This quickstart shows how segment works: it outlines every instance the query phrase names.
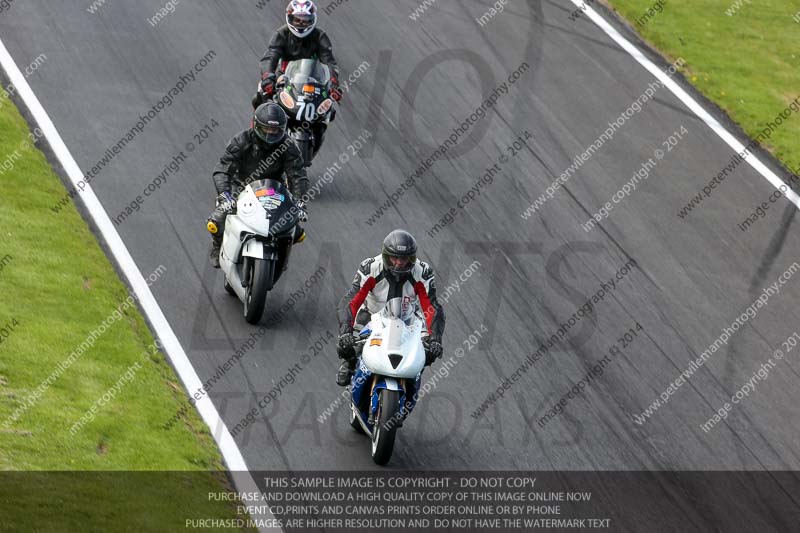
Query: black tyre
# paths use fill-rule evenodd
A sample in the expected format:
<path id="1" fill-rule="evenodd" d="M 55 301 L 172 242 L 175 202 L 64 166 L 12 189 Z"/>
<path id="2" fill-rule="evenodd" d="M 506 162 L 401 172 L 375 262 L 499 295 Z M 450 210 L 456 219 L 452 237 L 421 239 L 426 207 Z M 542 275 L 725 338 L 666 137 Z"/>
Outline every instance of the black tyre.
<path id="1" fill-rule="evenodd" d="M 314 155 L 313 150 L 310 139 L 299 139 L 295 138 L 296 141 L 301 153 L 304 160 L 304 166 L 307 167 L 311 166 Z"/>
<path id="2" fill-rule="evenodd" d="M 374 462 L 379 465 L 386 465 L 391 458 L 393 450 L 397 428 L 396 426 L 400 407 L 399 403 L 400 399 L 400 391 L 381 389 L 379 393 L 378 412 L 376 418 L 376 423 L 372 432 L 372 457 Z"/>
<path id="3" fill-rule="evenodd" d="M 275 262 L 272 260 L 254 259 L 252 267 L 250 270 L 250 278 L 245 292 L 244 311 L 244 315 L 247 322 L 253 324 L 257 324 L 260 320 L 264 310 L 268 291 L 271 289 L 273 280 Z"/>

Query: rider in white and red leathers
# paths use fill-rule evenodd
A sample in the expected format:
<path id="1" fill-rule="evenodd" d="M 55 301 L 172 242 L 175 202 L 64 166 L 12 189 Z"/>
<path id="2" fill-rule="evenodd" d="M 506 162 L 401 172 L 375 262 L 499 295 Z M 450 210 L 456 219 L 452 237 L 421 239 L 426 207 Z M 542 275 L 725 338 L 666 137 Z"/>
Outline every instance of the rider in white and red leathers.
<path id="1" fill-rule="evenodd" d="M 355 342 L 354 327 L 359 330 L 369 322 L 371 314 L 379 312 L 389 299 L 401 297 L 404 305 L 417 305 L 425 319 L 423 344 L 426 352 L 426 366 L 430 365 L 443 354 L 442 340 L 445 324 L 445 313 L 437 298 L 434 274 L 430 266 L 416 258 L 417 248 L 415 239 L 405 230 L 395 230 L 388 235 L 384 241 L 381 254 L 361 262 L 350 288 L 340 302 L 337 311 L 340 328 L 338 348 L 339 357 L 344 359 L 337 375 L 337 383 L 345 387 L 349 382 L 355 367 L 356 356 L 353 347 Z M 414 397 L 414 391 L 407 391 L 409 400 Z M 413 406 L 413 402 L 408 408 L 407 416 Z"/>

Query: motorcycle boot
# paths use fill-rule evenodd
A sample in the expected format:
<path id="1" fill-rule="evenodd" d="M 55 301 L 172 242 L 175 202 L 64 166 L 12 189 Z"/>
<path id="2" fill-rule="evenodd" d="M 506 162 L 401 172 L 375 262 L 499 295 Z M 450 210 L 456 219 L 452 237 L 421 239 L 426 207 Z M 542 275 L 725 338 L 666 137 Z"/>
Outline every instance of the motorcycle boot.
<path id="1" fill-rule="evenodd" d="M 355 371 L 355 359 L 350 359 L 342 361 L 342 362 L 337 372 L 336 381 L 338 385 L 343 387 L 347 386 L 350 382 Z"/>
<path id="2" fill-rule="evenodd" d="M 298 224 L 295 228 L 294 233 L 293 240 L 293 244 L 301 243 L 305 240 L 307 235 L 304 229 Z"/>
<path id="3" fill-rule="evenodd" d="M 219 260 L 222 243 L 222 236 L 217 237 L 215 234 L 212 238 L 212 242 L 210 248 L 209 255 L 209 259 L 213 268 L 220 269 L 220 264 Z"/>
<path id="4" fill-rule="evenodd" d="M 209 259 L 213 268 L 220 269 L 219 258 L 223 237 L 224 224 L 228 211 L 217 207 L 212 213 L 207 222 L 207 229 L 211 235 L 212 241 L 209 253 Z"/>

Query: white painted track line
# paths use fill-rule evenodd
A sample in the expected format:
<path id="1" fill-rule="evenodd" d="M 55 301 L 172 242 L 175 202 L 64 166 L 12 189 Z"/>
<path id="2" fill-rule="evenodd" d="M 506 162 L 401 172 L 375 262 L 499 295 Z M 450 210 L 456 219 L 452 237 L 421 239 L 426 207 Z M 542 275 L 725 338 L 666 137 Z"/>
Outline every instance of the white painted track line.
<path id="1" fill-rule="evenodd" d="M 137 298 L 163 348 L 181 380 L 188 391 L 196 390 L 202 386 L 201 381 L 127 248 L 90 185 L 86 184 L 80 195 L 88 211 Z M 83 174 L 51 120 L 3 43 L 0 39 L 0 63 L 33 117 L 74 186 L 83 179 Z M 242 454 L 210 399 L 207 395 L 195 403 L 199 413 L 211 431 L 239 492 L 260 492 L 250 474 Z M 253 518 L 271 518 L 271 515 L 257 516 Z"/>
<path id="2" fill-rule="evenodd" d="M 691 96 L 663 71 L 651 61 L 629 41 L 625 38 L 591 7 L 582 0 L 571 0 L 574 5 L 582 9 L 583 15 L 587 16 L 613 40 L 658 79 L 699 118 L 705 123 L 726 143 L 737 153 L 742 153 L 746 147 L 729 132 Z M 786 183 L 760 161 L 757 156 L 751 152 L 745 159 L 754 169 L 777 189 Z M 800 209 L 800 197 L 788 187 L 783 195 Z"/>

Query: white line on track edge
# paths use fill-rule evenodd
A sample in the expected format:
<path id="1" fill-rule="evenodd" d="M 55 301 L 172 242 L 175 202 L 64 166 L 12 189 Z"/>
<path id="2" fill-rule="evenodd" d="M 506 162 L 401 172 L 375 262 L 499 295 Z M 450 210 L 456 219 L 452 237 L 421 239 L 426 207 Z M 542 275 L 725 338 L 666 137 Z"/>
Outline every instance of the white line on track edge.
<path id="1" fill-rule="evenodd" d="M 570 0 L 574 5 L 578 7 L 598 26 L 637 61 L 658 79 L 680 100 L 738 154 L 744 152 L 745 146 L 730 133 L 690 95 L 671 78 L 651 61 L 629 41 L 625 38 L 591 7 L 582 0 Z M 745 159 L 752 167 L 777 189 L 786 183 L 760 161 L 752 151 Z M 800 209 L 800 197 L 791 189 L 787 187 L 787 191 L 782 194 Z"/>
<path id="2" fill-rule="evenodd" d="M 188 391 L 196 390 L 203 385 L 150 289 L 117 231 L 90 185 L 86 183 L 86 188 L 80 194 L 89 213 L 130 285 L 172 364 Z M 48 115 L 0 38 L 0 63 L 41 130 L 74 186 L 83 179 L 83 174 Z M 247 467 L 241 452 L 209 397 L 205 396 L 196 402 L 196 408 L 212 433 L 238 490 L 249 493 L 260 493 Z M 253 514 L 258 518 L 272 518 L 272 514 L 264 515 Z"/>

